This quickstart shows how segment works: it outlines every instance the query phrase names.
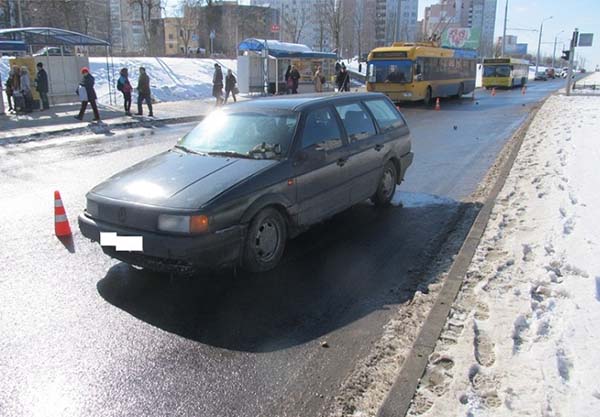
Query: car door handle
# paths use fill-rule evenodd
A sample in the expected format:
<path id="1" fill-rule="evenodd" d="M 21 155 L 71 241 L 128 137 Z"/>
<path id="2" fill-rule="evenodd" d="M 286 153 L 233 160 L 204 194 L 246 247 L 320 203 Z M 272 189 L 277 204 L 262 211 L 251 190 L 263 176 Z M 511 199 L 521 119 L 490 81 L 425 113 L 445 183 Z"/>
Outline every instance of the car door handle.
<path id="1" fill-rule="evenodd" d="M 347 161 L 347 158 L 339 158 L 337 161 L 337 165 L 341 167 L 342 166 L 344 166 Z"/>
<path id="2" fill-rule="evenodd" d="M 381 151 L 384 147 L 384 145 L 382 144 L 376 144 L 374 147 L 375 150 L 377 151 Z"/>

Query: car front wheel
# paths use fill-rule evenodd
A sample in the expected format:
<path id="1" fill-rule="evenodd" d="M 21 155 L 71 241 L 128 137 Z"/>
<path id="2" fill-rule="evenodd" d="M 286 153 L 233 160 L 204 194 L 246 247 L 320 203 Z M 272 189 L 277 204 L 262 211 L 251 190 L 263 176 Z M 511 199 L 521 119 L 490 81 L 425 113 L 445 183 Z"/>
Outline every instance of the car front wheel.
<path id="1" fill-rule="evenodd" d="M 243 267 L 247 270 L 253 272 L 264 272 L 273 269 L 278 263 L 283 255 L 287 238 L 287 230 L 285 218 L 279 211 L 274 208 L 265 208 L 258 213 L 253 219 L 248 229 L 244 250 L 243 259 Z"/>
<path id="2" fill-rule="evenodd" d="M 397 172 L 395 165 L 392 161 L 388 161 L 384 167 L 383 173 L 376 192 L 372 199 L 373 202 L 376 206 L 381 207 L 389 206 L 396 190 Z"/>

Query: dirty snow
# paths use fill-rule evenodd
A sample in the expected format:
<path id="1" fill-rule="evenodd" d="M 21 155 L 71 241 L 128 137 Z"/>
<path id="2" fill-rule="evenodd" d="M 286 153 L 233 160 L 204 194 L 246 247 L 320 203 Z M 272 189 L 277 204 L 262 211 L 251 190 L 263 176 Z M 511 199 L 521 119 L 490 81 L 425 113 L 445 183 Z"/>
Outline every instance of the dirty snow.
<path id="1" fill-rule="evenodd" d="M 150 77 L 153 97 L 157 101 L 175 101 L 210 98 L 212 91 L 212 78 L 215 62 L 220 63 L 225 75 L 227 68 L 237 73 L 237 60 L 227 59 L 218 60 L 197 58 L 125 57 L 116 57 L 111 60 L 114 64 L 114 76 L 118 77 L 119 68 L 127 67 L 132 85 L 136 88 L 140 65 L 144 67 Z M 95 78 L 96 83 L 95 87 L 100 102 L 104 104 L 110 104 L 109 91 L 109 75 L 113 86 L 117 86 L 111 71 L 107 71 L 106 57 L 90 57 L 90 69 Z M 9 71 L 8 58 L 4 56 L 0 61 L 0 73 L 2 80 L 6 80 Z M 117 90 L 119 101 L 121 95 Z"/>
<path id="2" fill-rule="evenodd" d="M 481 416 L 598 416 L 600 408 L 600 349 L 600 259 L 598 255 L 600 247 L 600 196 L 598 192 L 600 156 L 597 133 L 600 129 L 600 97 L 578 97 L 552 96 L 539 111 L 528 131 L 514 166 L 498 198 L 489 223 L 474 258 L 416 394 L 408 415 L 432 417 Z"/>

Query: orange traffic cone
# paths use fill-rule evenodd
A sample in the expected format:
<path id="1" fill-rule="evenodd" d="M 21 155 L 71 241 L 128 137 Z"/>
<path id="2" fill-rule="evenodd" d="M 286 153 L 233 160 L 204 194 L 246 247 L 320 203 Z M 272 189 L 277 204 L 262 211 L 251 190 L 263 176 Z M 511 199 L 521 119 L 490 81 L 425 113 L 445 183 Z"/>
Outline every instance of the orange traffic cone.
<path id="1" fill-rule="evenodd" d="M 521 91 L 522 95 L 525 95 L 526 94 L 526 90 L 527 88 L 524 84 Z"/>
<path id="2" fill-rule="evenodd" d="M 54 202 L 55 222 L 55 233 L 57 237 L 71 236 L 71 230 L 66 214 L 61 198 L 59 191 L 55 191 L 54 196 L 55 204 Z"/>
<path id="3" fill-rule="evenodd" d="M 496 90 L 494 86 L 492 89 L 491 95 L 493 96 L 496 96 Z"/>
<path id="4" fill-rule="evenodd" d="M 441 109 L 440 105 L 440 101 L 439 97 L 437 98 L 436 99 L 435 110 L 438 111 Z"/>

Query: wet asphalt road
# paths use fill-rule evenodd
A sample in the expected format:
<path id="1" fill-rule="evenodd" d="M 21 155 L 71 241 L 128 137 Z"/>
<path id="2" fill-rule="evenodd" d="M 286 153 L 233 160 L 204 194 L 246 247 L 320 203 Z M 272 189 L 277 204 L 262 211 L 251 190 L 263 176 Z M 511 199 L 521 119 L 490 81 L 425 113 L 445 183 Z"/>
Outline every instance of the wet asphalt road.
<path id="1" fill-rule="evenodd" d="M 378 212 L 368 204 L 359 205 L 308 231 L 290 243 L 282 265 L 272 273 L 256 276 L 229 271 L 185 279 L 138 271 L 104 256 L 98 246 L 84 239 L 76 228 L 76 215 L 83 210 L 86 190 L 118 170 L 168 148 L 189 126 L 134 130 L 98 138 L 74 138 L 0 148 L 0 206 L 2 213 L 0 256 L 3 264 L 0 280 L 0 415 L 5 416 L 184 416 L 316 416 L 325 414 L 344 379 L 377 340 L 394 307 L 413 297 L 420 272 L 431 260 L 459 215 L 462 199 L 474 190 L 504 143 L 530 110 L 532 105 L 563 84 L 551 81 L 531 85 L 525 97 L 518 91 L 498 91 L 496 98 L 481 90 L 476 104 L 469 99 L 443 101 L 440 113 L 420 106 L 402 106 L 412 129 L 415 160 L 401 189 L 420 203 Z M 64 244 L 53 236 L 53 190 L 60 189 L 74 233 L 73 244 Z M 427 205 L 427 194 L 450 198 L 437 205 Z M 330 348 L 319 346 L 326 339 Z"/>

